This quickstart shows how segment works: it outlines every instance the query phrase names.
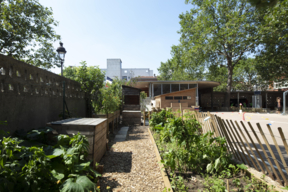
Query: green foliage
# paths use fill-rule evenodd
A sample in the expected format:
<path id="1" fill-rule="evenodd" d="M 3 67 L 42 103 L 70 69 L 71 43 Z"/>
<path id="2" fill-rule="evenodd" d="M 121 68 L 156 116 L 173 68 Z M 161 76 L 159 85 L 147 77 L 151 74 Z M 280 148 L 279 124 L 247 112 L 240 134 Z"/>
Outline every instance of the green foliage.
<path id="1" fill-rule="evenodd" d="M 119 110 L 122 103 L 122 81 L 121 81 L 117 78 L 113 80 L 112 84 L 108 84 L 104 87 L 100 89 L 100 93 L 97 101 L 95 100 L 93 101 L 93 105 L 95 112 L 101 112 L 105 114 L 109 113 L 113 113 L 114 111 Z"/>
<path id="2" fill-rule="evenodd" d="M 97 106 L 101 105 L 101 89 L 102 89 L 104 85 L 103 83 L 105 78 L 105 74 L 100 70 L 98 66 L 92 66 L 88 67 L 86 61 L 84 61 L 80 62 L 81 66 L 79 67 L 70 67 L 64 68 L 63 72 L 63 76 L 67 77 L 80 83 L 81 87 L 82 90 L 86 93 L 87 101 L 88 114 L 87 115 L 91 117 L 92 116 L 93 106 L 97 105 Z"/>
<path id="3" fill-rule="evenodd" d="M 188 191 L 188 187 L 185 186 L 184 179 L 182 176 L 176 176 L 175 174 L 171 173 L 170 174 L 171 182 L 171 186 L 175 191 L 180 192 L 184 192 Z"/>
<path id="4" fill-rule="evenodd" d="M 53 43 L 61 38 L 55 32 L 52 26 L 57 26 L 58 22 L 54 20 L 53 16 L 52 9 L 41 5 L 38 0 L 2 0 L 0 6 L 0 53 L 6 55 L 11 56 L 16 59 L 20 60 L 38 67 L 46 68 L 48 69 L 56 66 L 59 67 L 60 65 Z"/>
<path id="5" fill-rule="evenodd" d="M 18 137 L 4 137 L 0 141 L 0 191 L 49 191 L 71 191 L 95 191 L 95 184 L 92 182 L 97 182 L 97 177 L 101 175 L 90 167 L 90 162 L 85 160 L 87 156 L 89 144 L 87 139 L 85 136 L 78 134 L 71 137 L 64 135 L 59 135 L 55 140 L 47 139 L 52 130 L 51 128 L 44 128 L 37 130 L 32 130 L 27 133 L 24 131 L 17 131 L 14 135 Z"/>
<path id="6" fill-rule="evenodd" d="M 149 125 L 151 126 L 152 130 L 155 130 L 156 126 L 159 127 L 164 126 L 164 125 L 166 122 L 167 118 L 171 117 L 172 118 L 174 117 L 173 113 L 171 111 L 167 110 L 162 110 L 161 112 L 157 113 L 155 112 L 151 114 L 151 119 L 150 117 Z"/>

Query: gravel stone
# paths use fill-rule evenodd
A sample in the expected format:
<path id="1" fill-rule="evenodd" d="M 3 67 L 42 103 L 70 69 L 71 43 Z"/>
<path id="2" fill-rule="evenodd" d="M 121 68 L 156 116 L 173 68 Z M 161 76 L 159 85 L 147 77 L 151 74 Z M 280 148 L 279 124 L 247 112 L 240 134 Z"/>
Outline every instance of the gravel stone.
<path id="1" fill-rule="evenodd" d="M 113 146 L 110 149 L 101 160 L 100 165 L 104 165 L 104 172 L 100 181 L 100 186 L 101 191 L 108 191 L 106 186 L 110 187 L 109 191 L 118 192 L 139 191 L 160 192 L 164 190 L 164 183 L 156 157 L 155 153 L 154 148 L 150 139 L 148 131 L 148 127 L 142 126 L 131 126 L 129 129 L 126 141 L 116 142 L 112 141 L 108 144 Z"/>

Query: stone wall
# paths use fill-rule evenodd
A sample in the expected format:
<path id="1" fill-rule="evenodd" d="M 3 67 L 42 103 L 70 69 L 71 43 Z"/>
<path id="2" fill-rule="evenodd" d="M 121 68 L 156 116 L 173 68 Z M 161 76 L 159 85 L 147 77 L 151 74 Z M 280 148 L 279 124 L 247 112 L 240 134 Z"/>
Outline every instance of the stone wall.
<path id="1" fill-rule="evenodd" d="M 11 133 L 18 129 L 23 129 L 28 130 L 34 128 L 38 128 L 46 125 L 47 122 L 55 121 L 60 119 L 59 115 L 62 114 L 63 102 L 63 95 L 62 82 L 65 81 L 66 88 L 65 91 L 65 95 L 66 101 L 69 111 L 73 117 L 86 117 L 86 104 L 84 96 L 85 96 L 84 92 L 82 91 L 78 82 L 67 79 L 53 73 L 33 66 L 0 54 L 0 121 L 8 120 L 8 125 L 0 125 L 0 130 L 8 131 Z"/>

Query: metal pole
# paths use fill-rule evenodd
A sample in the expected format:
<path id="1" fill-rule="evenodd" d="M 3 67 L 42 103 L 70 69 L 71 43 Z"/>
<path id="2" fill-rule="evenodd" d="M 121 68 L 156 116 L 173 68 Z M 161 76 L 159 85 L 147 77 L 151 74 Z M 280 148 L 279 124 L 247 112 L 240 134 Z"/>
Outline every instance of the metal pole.
<path id="1" fill-rule="evenodd" d="M 63 60 L 61 60 L 61 75 L 63 78 Z"/>
<path id="2" fill-rule="evenodd" d="M 63 76 L 63 60 L 61 60 L 61 75 L 63 79 L 62 87 L 63 89 L 63 119 L 65 119 L 65 82 Z"/>
<path id="3" fill-rule="evenodd" d="M 283 92 L 283 111 L 282 115 L 286 115 L 286 110 L 285 112 L 286 108 L 286 94 L 288 93 L 288 89 L 287 91 Z"/>

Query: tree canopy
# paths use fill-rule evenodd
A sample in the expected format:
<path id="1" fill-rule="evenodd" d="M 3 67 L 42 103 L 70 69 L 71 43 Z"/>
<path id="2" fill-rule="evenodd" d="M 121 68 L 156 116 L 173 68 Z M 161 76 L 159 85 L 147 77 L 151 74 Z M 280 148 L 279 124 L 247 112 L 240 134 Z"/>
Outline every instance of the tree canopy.
<path id="1" fill-rule="evenodd" d="M 58 41 L 61 37 L 54 32 L 53 26 L 57 26 L 58 22 L 54 20 L 52 9 L 45 7 L 38 2 L 38 0 L 0 0 L 0 11 L 0 53 L 39 67 L 50 69 L 54 66 L 60 66 L 55 49 L 53 46 L 53 42 Z"/>

